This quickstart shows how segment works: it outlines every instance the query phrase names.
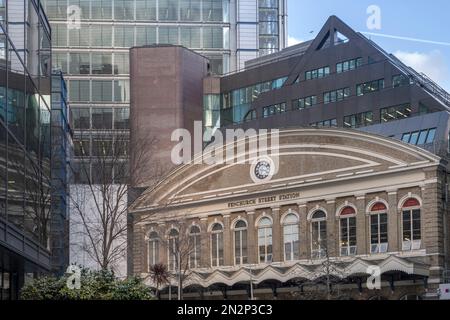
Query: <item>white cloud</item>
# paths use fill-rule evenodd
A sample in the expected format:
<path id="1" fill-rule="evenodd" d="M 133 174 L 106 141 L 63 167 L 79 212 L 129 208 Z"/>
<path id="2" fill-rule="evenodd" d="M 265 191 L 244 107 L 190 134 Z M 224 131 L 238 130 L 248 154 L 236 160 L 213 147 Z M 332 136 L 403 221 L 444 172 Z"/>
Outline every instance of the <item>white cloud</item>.
<path id="1" fill-rule="evenodd" d="M 399 50 L 393 54 L 407 65 L 411 67 L 417 71 L 425 74 L 437 83 L 442 85 L 442 83 L 450 80 L 449 68 L 446 63 L 443 55 L 441 51 L 437 50 L 432 51 L 427 53 L 413 52 L 408 52 Z"/>
<path id="2" fill-rule="evenodd" d="M 292 36 L 288 36 L 288 46 L 292 46 L 303 42 L 303 40 L 301 40 Z"/>

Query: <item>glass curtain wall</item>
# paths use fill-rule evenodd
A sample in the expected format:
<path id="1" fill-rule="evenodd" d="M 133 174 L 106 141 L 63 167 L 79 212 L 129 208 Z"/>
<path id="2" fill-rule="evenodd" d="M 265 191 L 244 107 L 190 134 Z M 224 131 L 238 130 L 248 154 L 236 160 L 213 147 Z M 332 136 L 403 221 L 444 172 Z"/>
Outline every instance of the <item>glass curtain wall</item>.
<path id="1" fill-rule="evenodd" d="M 74 112 L 75 136 L 76 141 L 84 141 L 89 144 L 99 136 L 104 136 L 106 130 L 111 136 L 128 133 L 129 101 L 129 59 L 128 52 L 130 47 L 155 44 L 172 44 L 186 46 L 210 58 L 211 73 L 219 74 L 228 72 L 230 55 L 229 24 L 229 0 L 44 0 L 43 4 L 52 26 L 53 38 L 53 68 L 61 70 L 68 83 L 69 102 Z"/>
<path id="2" fill-rule="evenodd" d="M 50 206 L 50 144 L 50 107 L 47 102 L 50 92 L 50 70 L 51 58 L 49 25 L 37 2 L 30 0 L 15 3 L 14 10 L 9 10 L 7 1 L 0 1 L 0 211 L 0 228 L 8 234 L 14 233 L 15 248 L 26 247 L 30 256 L 37 256 L 38 251 L 42 252 L 42 256 L 48 255 L 50 228 L 49 214 Z M 41 270 L 36 264 L 28 268 L 28 261 L 19 251 L 16 255 L 6 249 L 11 236 L 5 236 L 0 239 L 0 300 L 17 299 L 19 291 L 25 280 Z M 50 265 L 43 262 L 42 267 L 48 269 Z M 19 245 L 17 241 L 24 242 Z"/>
<path id="3" fill-rule="evenodd" d="M 273 53 L 279 51 L 279 32 L 280 34 L 279 25 L 279 0 L 258 0 L 259 22 L 259 51 L 260 55 L 264 55 Z"/>

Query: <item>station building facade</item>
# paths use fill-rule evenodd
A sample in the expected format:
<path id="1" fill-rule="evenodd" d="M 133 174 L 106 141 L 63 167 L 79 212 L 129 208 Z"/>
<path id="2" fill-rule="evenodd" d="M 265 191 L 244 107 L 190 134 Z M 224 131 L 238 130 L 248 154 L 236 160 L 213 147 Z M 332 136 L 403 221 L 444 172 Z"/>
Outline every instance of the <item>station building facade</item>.
<path id="1" fill-rule="evenodd" d="M 270 149 L 270 154 L 278 156 L 275 173 L 268 179 L 261 167 L 268 164 L 248 149 L 235 155 L 249 160 L 247 164 L 209 165 L 188 164 L 175 169 L 162 183 L 145 191 L 130 208 L 134 223 L 134 238 L 133 273 L 146 279 L 148 285 L 154 286 L 149 277 L 149 266 L 159 263 L 167 264 L 172 272 L 177 272 L 177 259 L 170 248 L 178 238 L 193 244 L 184 255 L 188 256 L 186 277 L 183 286 L 186 298 L 249 299 L 251 290 L 257 298 L 295 299 L 303 297 L 306 291 L 314 294 L 316 286 L 323 285 L 323 278 L 332 279 L 333 292 L 349 299 L 419 299 L 431 294 L 443 280 L 448 261 L 448 224 L 445 194 L 447 163 L 437 156 L 420 148 L 377 135 L 346 129 L 292 129 L 282 129 L 279 134 L 279 150 Z M 372 290 L 366 286 L 371 272 L 370 266 L 379 266 L 381 274 L 381 290 Z M 245 139 L 235 143 L 250 143 Z"/>
<path id="2" fill-rule="evenodd" d="M 189 92 L 190 101 L 203 101 L 203 112 L 186 107 L 182 98 L 176 108 L 191 121 L 203 120 L 205 143 L 215 142 L 214 135 L 227 129 L 281 129 L 280 171 L 269 181 L 254 181 L 254 175 L 267 173 L 267 163 L 256 161 L 253 165 L 211 166 L 188 165 L 177 168 L 157 186 L 141 185 L 141 190 L 147 188 L 129 209 L 133 227 L 129 236 L 131 249 L 128 263 L 131 273 L 148 278 L 149 266 L 158 262 L 166 264 L 176 273 L 174 258 L 165 244 L 185 233 L 195 236 L 201 245 L 182 289 L 193 297 L 248 298 L 252 282 L 259 297 L 302 297 L 325 278 L 332 279 L 334 290 L 345 290 L 345 297 L 356 299 L 383 298 L 436 298 L 439 284 L 448 282 L 448 226 L 447 210 L 450 95 L 425 75 L 417 72 L 361 34 L 354 31 L 337 17 L 331 16 L 314 39 L 272 54 L 245 62 L 245 70 L 221 76 L 205 76 L 201 63 L 196 72 L 193 64 L 186 65 L 194 81 L 177 81 L 177 92 Z M 133 119 L 144 119 L 145 111 L 168 98 L 144 100 L 131 93 Z M 382 290 L 368 290 L 366 283 L 370 266 L 379 266 L 382 272 Z M 159 113 L 153 113 L 154 124 L 131 124 L 131 135 L 158 128 L 165 118 Z M 136 48 L 149 58 L 175 48 Z M 176 142 L 161 143 L 159 151 L 169 155 Z M 186 70 L 181 68 L 170 76 L 179 80 Z M 176 224 L 189 219 L 191 227 L 179 228 Z M 132 66 L 145 60 L 132 55 Z M 333 274 L 323 272 L 324 265 L 332 266 Z M 147 81 L 149 90 L 160 83 Z M 132 81 L 143 73 L 131 72 Z"/>

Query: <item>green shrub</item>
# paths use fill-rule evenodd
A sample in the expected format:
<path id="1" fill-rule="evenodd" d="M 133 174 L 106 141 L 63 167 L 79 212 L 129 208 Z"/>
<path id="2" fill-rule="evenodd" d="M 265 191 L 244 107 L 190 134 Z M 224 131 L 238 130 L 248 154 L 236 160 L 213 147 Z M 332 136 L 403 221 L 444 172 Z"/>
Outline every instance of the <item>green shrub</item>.
<path id="1" fill-rule="evenodd" d="M 72 289 L 67 286 L 68 275 L 57 278 L 50 276 L 46 276 L 35 279 L 23 287 L 20 295 L 22 300 L 149 300 L 153 299 L 150 289 L 144 285 L 141 279 L 133 277 L 123 280 L 116 278 L 113 272 L 104 270 L 100 271 L 92 271 L 82 268 L 80 281 L 81 285 L 80 289 Z"/>

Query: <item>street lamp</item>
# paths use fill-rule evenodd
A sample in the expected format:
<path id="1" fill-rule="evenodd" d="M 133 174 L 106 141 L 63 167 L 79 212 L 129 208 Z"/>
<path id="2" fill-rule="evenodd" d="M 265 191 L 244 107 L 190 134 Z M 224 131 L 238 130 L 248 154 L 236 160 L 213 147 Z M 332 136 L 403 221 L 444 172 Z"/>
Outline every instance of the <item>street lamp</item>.
<path id="1" fill-rule="evenodd" d="M 250 300 L 254 301 L 254 297 L 253 280 L 252 269 L 252 265 L 249 265 L 248 268 L 250 275 Z"/>

